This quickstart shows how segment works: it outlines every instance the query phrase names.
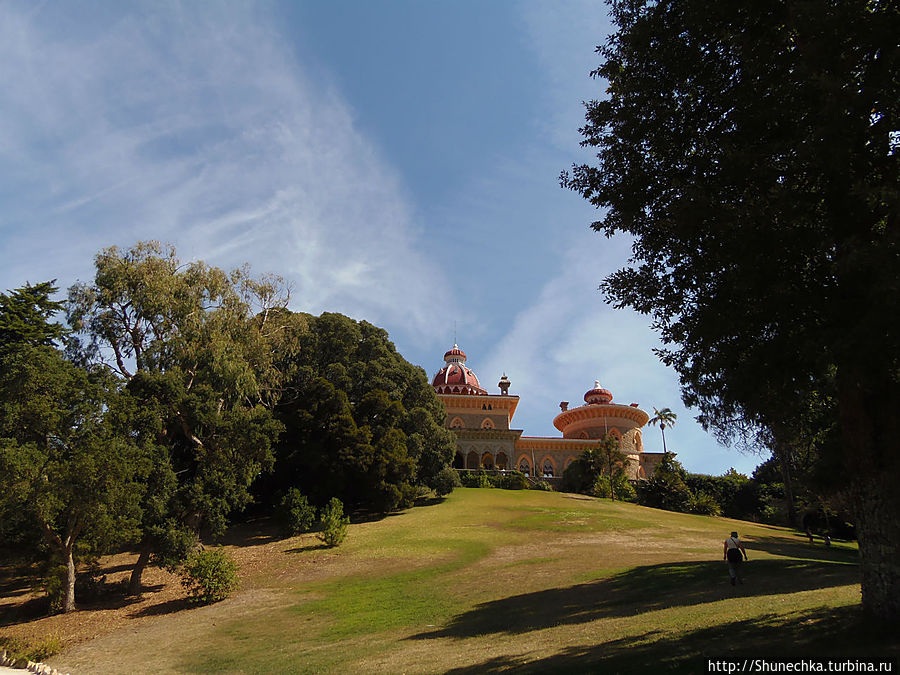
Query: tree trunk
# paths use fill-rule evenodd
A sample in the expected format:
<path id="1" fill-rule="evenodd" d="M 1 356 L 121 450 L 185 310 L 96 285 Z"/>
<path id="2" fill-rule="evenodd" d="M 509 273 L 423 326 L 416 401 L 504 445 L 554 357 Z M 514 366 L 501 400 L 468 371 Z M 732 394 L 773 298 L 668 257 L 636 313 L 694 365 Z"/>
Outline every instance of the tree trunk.
<path id="1" fill-rule="evenodd" d="M 142 573 L 149 563 L 152 550 L 150 544 L 145 542 L 142 545 L 138 559 L 136 562 L 131 574 L 127 591 L 129 595 L 140 595 L 142 588 Z"/>
<path id="2" fill-rule="evenodd" d="M 790 460 L 790 451 L 784 442 L 777 438 L 775 440 L 776 454 L 783 482 L 787 507 L 787 514 L 790 527 L 795 527 L 797 523 L 796 507 L 793 493 Z"/>
<path id="3" fill-rule="evenodd" d="M 63 609 L 64 614 L 75 611 L 75 588 L 76 572 L 73 555 L 72 546 L 70 545 L 66 547 L 64 554 L 67 569 L 66 574 L 66 580 L 65 597 Z"/>
<path id="4" fill-rule="evenodd" d="M 839 408 L 844 448 L 845 469 L 851 477 L 850 486 L 859 545 L 863 610 L 883 621 L 900 621 L 900 493 L 896 484 L 900 469 L 900 454 L 898 450 L 900 419 L 896 412 L 900 407 L 900 386 L 879 372 L 847 369 L 839 372 Z"/>

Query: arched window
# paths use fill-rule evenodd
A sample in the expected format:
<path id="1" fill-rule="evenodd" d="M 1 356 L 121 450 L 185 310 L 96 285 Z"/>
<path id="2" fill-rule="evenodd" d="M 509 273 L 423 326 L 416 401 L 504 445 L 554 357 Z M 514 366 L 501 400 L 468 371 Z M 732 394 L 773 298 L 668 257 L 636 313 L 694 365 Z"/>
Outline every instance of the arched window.
<path id="1" fill-rule="evenodd" d="M 550 478 L 554 477 L 555 468 L 552 462 L 548 457 L 543 462 L 542 472 L 542 476 L 546 478 Z"/>
<path id="2" fill-rule="evenodd" d="M 508 468 L 508 458 L 506 454 L 500 451 L 496 456 L 496 466 L 498 469 L 505 470 Z"/>
<path id="3" fill-rule="evenodd" d="M 454 459 L 452 466 L 455 469 L 460 469 L 464 468 L 464 459 L 462 453 L 456 451 Z"/>
<path id="4" fill-rule="evenodd" d="M 495 427 L 494 423 L 493 422 L 490 418 L 485 418 L 481 424 L 481 428 L 484 429 L 494 429 Z"/>
<path id="5" fill-rule="evenodd" d="M 466 427 L 463 421 L 460 417 L 455 417 L 450 424 L 450 429 L 461 429 Z"/>
<path id="6" fill-rule="evenodd" d="M 492 410 L 492 405 L 490 404 L 487 405 L 487 410 Z"/>
<path id="7" fill-rule="evenodd" d="M 492 453 L 484 453 L 481 458 L 481 464 L 482 468 L 490 470 L 494 469 L 494 459 Z"/>
<path id="8" fill-rule="evenodd" d="M 643 452 L 642 435 L 640 430 L 636 430 L 634 436 L 634 444 L 636 452 Z"/>
<path id="9" fill-rule="evenodd" d="M 571 456 L 566 458 L 564 466 L 564 470 L 568 468 L 575 459 L 576 458 Z"/>
<path id="10" fill-rule="evenodd" d="M 587 431 L 582 431 L 580 435 L 580 438 L 583 439 L 589 439 L 589 435 L 588 435 Z"/>
<path id="11" fill-rule="evenodd" d="M 471 450 L 467 455 L 466 460 L 466 469 L 479 469 L 480 460 L 478 454 Z"/>
<path id="12" fill-rule="evenodd" d="M 521 458 L 519 462 L 518 470 L 526 476 L 530 476 L 530 465 L 527 459 Z"/>

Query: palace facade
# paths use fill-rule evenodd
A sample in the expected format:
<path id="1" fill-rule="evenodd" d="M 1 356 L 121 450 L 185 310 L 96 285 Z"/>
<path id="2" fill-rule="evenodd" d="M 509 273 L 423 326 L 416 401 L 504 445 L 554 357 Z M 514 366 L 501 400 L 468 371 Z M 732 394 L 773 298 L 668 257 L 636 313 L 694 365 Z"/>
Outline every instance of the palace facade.
<path id="1" fill-rule="evenodd" d="M 510 381 L 505 374 L 498 381 L 499 394 L 489 394 L 480 384 L 476 375 L 466 364 L 466 354 L 456 345 L 444 354 L 445 364 L 432 379 L 432 387 L 447 409 L 446 425 L 457 437 L 457 451 L 453 466 L 462 469 L 517 469 L 529 476 L 558 479 L 566 467 L 586 449 L 595 448 L 598 441 L 611 436 L 618 441 L 620 451 L 627 456 L 626 468 L 629 478 L 636 479 L 650 476 L 663 456 L 662 452 L 644 452 L 641 432 L 650 417 L 634 403 L 625 405 L 613 402 L 612 394 L 595 381 L 594 387 L 584 394 L 584 405 L 570 408 L 567 401 L 560 402 L 560 411 L 553 420 L 554 426 L 562 433 L 561 437 L 537 437 L 523 436 L 523 430 L 511 428 L 519 396 L 509 394 Z"/>

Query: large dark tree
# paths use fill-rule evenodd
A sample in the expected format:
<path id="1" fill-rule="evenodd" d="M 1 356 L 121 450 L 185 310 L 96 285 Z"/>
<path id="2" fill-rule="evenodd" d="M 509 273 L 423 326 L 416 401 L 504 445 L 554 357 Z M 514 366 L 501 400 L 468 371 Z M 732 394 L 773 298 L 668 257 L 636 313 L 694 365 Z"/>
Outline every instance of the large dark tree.
<path id="1" fill-rule="evenodd" d="M 879 0 L 742 0 L 736 3 L 630 0 L 611 5 L 617 31 L 598 51 L 604 62 L 592 75 L 608 82 L 608 97 L 588 103 L 583 145 L 597 149 L 598 164 L 574 167 L 561 181 L 606 212 L 593 228 L 608 235 L 623 231 L 635 237 L 630 265 L 606 278 L 602 287 L 612 303 L 649 313 L 666 346 L 661 358 L 679 372 L 686 402 L 699 408 L 703 420 L 727 437 L 750 427 L 769 429 L 777 442 L 790 437 L 790 427 L 819 396 L 833 399 L 844 471 L 854 506 L 860 546 L 864 608 L 887 620 L 900 617 L 900 426 L 900 169 L 900 69 L 897 64 L 900 11 L 896 3 Z"/>
<path id="2" fill-rule="evenodd" d="M 386 332 L 367 322 L 358 322 L 340 314 L 326 313 L 318 317 L 294 313 L 285 322 L 286 328 L 274 342 L 280 371 L 284 374 L 284 392 L 277 412 L 286 429 L 278 443 L 274 476 L 262 479 L 259 490 L 273 493 L 298 488 L 316 503 L 324 504 L 334 495 L 351 506 L 384 512 L 411 505 L 418 485 L 436 487 L 439 472 L 450 464 L 455 446 L 451 433 L 442 426 L 445 412 L 421 369 L 412 365 L 397 353 Z"/>

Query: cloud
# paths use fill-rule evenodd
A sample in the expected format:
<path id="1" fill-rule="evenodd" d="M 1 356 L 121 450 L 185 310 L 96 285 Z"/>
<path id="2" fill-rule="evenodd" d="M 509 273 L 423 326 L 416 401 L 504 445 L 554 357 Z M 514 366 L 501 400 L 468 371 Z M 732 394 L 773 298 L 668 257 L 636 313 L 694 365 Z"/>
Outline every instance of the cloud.
<path id="1" fill-rule="evenodd" d="M 625 238 L 606 240 L 591 232 L 581 232 L 567 238 L 567 254 L 558 274 L 547 281 L 533 302 L 517 314 L 507 335 L 485 358 L 480 359 L 477 372 L 489 386 L 495 373 L 506 372 L 512 383 L 509 393 L 521 395 L 513 425 L 531 436 L 560 436 L 552 424 L 560 401 L 567 399 L 572 407 L 583 404 L 583 396 L 596 380 L 613 393 L 615 403 L 636 403 L 652 416 L 653 408 L 670 407 L 679 416 L 675 427 L 667 431 L 667 443 L 689 470 L 707 473 L 722 473 L 732 466 L 749 474 L 760 460 L 756 457 L 745 456 L 722 447 L 693 420 L 694 414 L 681 404 L 677 375 L 660 363 L 652 350 L 661 346 L 656 336 L 648 327 L 649 319 L 629 310 L 616 310 L 605 304 L 597 287 L 605 274 L 621 265 L 628 255 L 629 243 Z M 662 443 L 658 430 L 647 430 L 644 435 L 646 450 L 662 451 Z"/>
<path id="2" fill-rule="evenodd" d="M 0 234 L 4 242 L 0 282 L 5 288 L 58 276 L 63 285 L 91 276 L 90 257 L 102 247 L 152 238 L 175 243 L 183 258 L 200 258 L 228 268 L 249 261 L 257 272 L 276 272 L 295 282 L 294 307 L 307 311 L 340 311 L 376 322 L 400 324 L 412 335 L 433 337 L 439 307 L 453 306 L 444 277 L 419 253 L 416 209 L 399 176 L 358 129 L 352 111 L 323 74 L 302 69 L 271 18 L 250 5 L 138 4 L 81 13 L 79 6 L 45 6 L 39 11 L 25 3 L 0 5 L 0 86 L 5 94 L 0 113 Z"/>

